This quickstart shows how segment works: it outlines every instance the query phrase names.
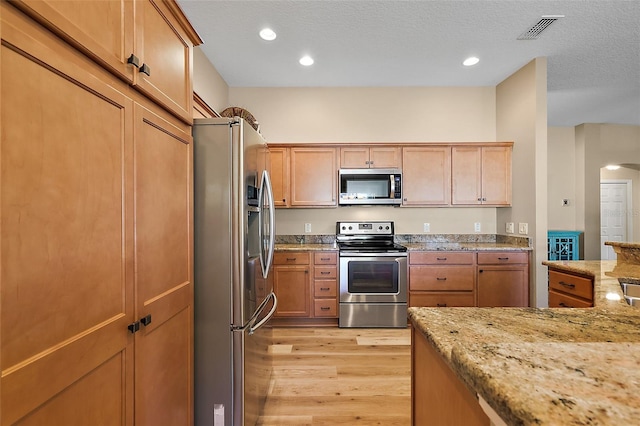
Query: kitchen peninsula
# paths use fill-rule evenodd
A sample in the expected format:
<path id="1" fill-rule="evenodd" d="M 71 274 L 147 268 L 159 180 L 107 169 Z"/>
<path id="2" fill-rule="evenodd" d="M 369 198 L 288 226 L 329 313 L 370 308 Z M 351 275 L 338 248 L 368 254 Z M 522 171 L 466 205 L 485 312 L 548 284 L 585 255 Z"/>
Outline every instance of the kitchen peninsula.
<path id="1" fill-rule="evenodd" d="M 640 416 L 640 371 L 636 368 L 640 363 L 640 310 L 627 305 L 622 296 L 617 277 L 629 277 L 628 272 L 634 268 L 611 261 L 542 262 L 554 269 L 594 276 L 594 307 L 585 309 L 487 308 L 408 308 L 412 326 L 412 424 L 449 424 L 457 422 L 490 425 L 490 419 L 496 424 L 525 425 L 589 424 L 594 425 L 633 424 Z"/>

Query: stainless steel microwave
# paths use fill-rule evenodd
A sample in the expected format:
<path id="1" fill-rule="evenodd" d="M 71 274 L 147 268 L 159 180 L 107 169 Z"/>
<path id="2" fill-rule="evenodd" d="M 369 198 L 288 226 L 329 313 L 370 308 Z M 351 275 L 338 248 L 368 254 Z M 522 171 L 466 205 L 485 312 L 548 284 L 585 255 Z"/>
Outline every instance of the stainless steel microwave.
<path id="1" fill-rule="evenodd" d="M 400 169 L 339 169 L 339 205 L 397 205 L 401 204 L 402 173 Z"/>

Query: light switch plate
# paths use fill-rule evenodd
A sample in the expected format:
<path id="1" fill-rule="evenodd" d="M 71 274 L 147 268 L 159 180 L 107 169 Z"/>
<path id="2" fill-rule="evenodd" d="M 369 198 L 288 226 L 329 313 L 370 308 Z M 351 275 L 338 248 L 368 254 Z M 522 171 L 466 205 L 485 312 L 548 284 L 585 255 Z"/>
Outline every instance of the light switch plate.
<path id="1" fill-rule="evenodd" d="M 423 232 L 430 232 L 430 223 L 423 223 Z"/>
<path id="2" fill-rule="evenodd" d="M 311 223 L 305 223 L 305 233 L 310 233 L 311 231 Z"/>
<path id="3" fill-rule="evenodd" d="M 510 222 L 506 223 L 506 233 L 514 234 L 514 224 L 513 222 Z"/>
<path id="4" fill-rule="evenodd" d="M 523 234 L 524 235 L 528 234 L 528 223 L 519 223 L 519 234 Z"/>
<path id="5" fill-rule="evenodd" d="M 479 222 L 475 222 L 474 225 L 474 231 L 477 232 L 481 232 L 481 223 Z"/>

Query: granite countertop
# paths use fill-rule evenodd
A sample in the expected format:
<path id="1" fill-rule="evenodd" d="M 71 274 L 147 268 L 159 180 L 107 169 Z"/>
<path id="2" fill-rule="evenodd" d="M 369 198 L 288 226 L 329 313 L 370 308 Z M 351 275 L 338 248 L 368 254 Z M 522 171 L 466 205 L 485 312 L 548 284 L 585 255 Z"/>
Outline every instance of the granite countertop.
<path id="1" fill-rule="evenodd" d="M 337 246 L 334 244 L 310 243 L 278 243 L 275 247 L 275 251 L 332 251 L 330 250 L 337 251 Z"/>
<path id="2" fill-rule="evenodd" d="M 616 261 L 583 261 L 579 262 L 543 262 L 557 268 L 593 276 L 595 285 L 595 307 L 586 309 L 512 308 L 409 308 L 409 316 L 413 324 L 437 350 L 458 376 L 471 390 L 483 398 L 508 425 L 615 425 L 636 423 L 640 415 L 640 309 L 628 306 L 623 300 L 608 300 L 608 293 L 621 294 L 615 271 Z"/>
<path id="3" fill-rule="evenodd" d="M 511 244 L 509 243 L 487 242 L 454 242 L 450 243 L 444 242 L 414 242 L 410 243 L 401 243 L 410 251 L 481 251 L 485 250 L 490 251 L 520 251 L 524 250 L 531 251 L 532 247 Z"/>

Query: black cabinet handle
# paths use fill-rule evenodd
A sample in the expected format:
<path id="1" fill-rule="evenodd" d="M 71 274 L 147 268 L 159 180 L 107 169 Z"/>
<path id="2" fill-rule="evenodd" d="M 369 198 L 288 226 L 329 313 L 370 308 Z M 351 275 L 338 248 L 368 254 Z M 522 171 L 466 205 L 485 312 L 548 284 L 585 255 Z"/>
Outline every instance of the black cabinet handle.
<path id="1" fill-rule="evenodd" d="M 446 277 L 440 278 L 441 277 L 437 277 L 436 280 L 439 281 L 446 281 L 447 279 Z"/>
<path id="2" fill-rule="evenodd" d="M 321 307 L 321 310 L 326 311 L 330 310 L 330 307 Z"/>
<path id="3" fill-rule="evenodd" d="M 563 282 L 564 281 L 560 281 L 559 284 L 565 287 L 570 289 L 574 289 L 575 288 L 575 284 Z"/>
<path id="4" fill-rule="evenodd" d="M 322 271 L 320 272 L 322 275 L 326 275 L 332 273 L 328 271 Z"/>
<path id="5" fill-rule="evenodd" d="M 139 70 L 140 72 L 145 74 L 148 76 L 150 76 L 150 67 L 146 64 L 143 63 Z"/>
<path id="6" fill-rule="evenodd" d="M 322 291 L 328 291 L 331 289 L 328 287 L 323 287 L 319 289 Z"/>
<path id="7" fill-rule="evenodd" d="M 298 258 L 295 257 L 293 258 L 286 258 L 286 261 L 294 261 Z"/>
<path id="8" fill-rule="evenodd" d="M 447 257 L 442 257 L 442 258 L 440 257 L 435 258 L 439 261 L 446 261 L 447 259 Z"/>
<path id="9" fill-rule="evenodd" d="M 139 68 L 140 67 L 139 58 L 138 58 L 133 54 L 131 54 L 128 58 L 126 63 L 134 66 L 137 68 Z"/>
<path id="10" fill-rule="evenodd" d="M 505 261 L 509 260 L 509 257 L 498 257 L 498 260 Z"/>
<path id="11" fill-rule="evenodd" d="M 435 305 L 438 307 L 447 307 L 447 304 L 445 303 L 442 304 L 438 303 Z"/>
<path id="12" fill-rule="evenodd" d="M 132 334 L 135 333 L 140 330 L 140 323 L 141 322 L 137 321 L 133 323 L 132 323 L 127 326 L 128 329 Z"/>
<path id="13" fill-rule="evenodd" d="M 147 326 L 151 323 L 152 319 L 151 315 L 150 314 L 146 316 L 142 318 L 141 318 L 140 322 L 146 327 Z"/>

